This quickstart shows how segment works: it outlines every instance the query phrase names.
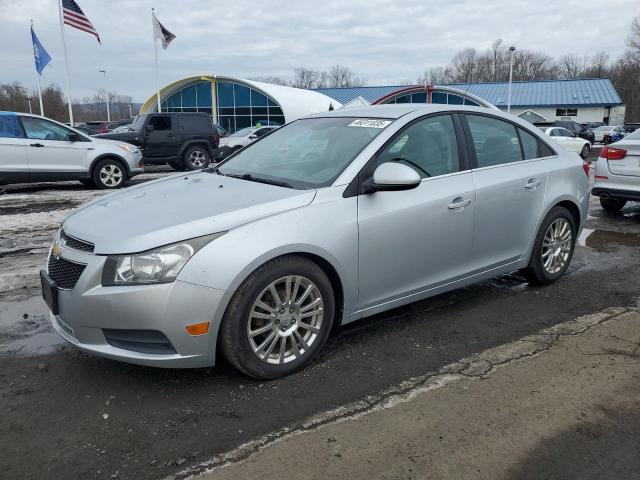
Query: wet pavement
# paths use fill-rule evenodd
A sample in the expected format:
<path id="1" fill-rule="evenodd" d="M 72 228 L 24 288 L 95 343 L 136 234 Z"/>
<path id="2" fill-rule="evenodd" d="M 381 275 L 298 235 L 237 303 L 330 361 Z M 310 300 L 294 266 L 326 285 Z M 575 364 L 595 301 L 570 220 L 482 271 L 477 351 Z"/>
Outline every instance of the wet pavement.
<path id="1" fill-rule="evenodd" d="M 429 299 L 336 330 L 316 362 L 300 373 L 279 381 L 257 382 L 240 375 L 221 358 L 217 367 L 197 370 L 162 370 L 128 365 L 86 354 L 62 342 L 48 325 L 46 308 L 39 297 L 37 273 L 44 261 L 51 237 L 65 215 L 81 203 L 104 193 L 70 184 L 17 187 L 0 196 L 0 411 L 0 467 L 7 478 L 161 478 L 197 464 L 245 442 L 290 425 L 293 429 L 309 416 L 354 401 L 473 354 L 606 307 L 637 305 L 640 288 L 637 275 L 640 257 L 640 205 L 629 204 L 619 215 L 607 214 L 593 198 L 588 223 L 581 236 L 568 275 L 549 287 L 532 287 L 517 272 Z M 166 174 L 161 172 L 135 179 L 140 182 Z"/>

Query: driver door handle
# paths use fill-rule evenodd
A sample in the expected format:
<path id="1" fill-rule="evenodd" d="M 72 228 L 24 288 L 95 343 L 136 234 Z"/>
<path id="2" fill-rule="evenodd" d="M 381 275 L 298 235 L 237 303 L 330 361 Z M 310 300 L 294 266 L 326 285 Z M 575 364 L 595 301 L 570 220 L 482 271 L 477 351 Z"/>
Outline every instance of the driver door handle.
<path id="1" fill-rule="evenodd" d="M 471 204 L 471 200 L 469 199 L 463 200 L 462 197 L 458 197 L 453 200 L 453 202 L 448 205 L 448 209 L 452 210 L 456 210 L 463 209 Z"/>
<path id="2" fill-rule="evenodd" d="M 530 178 L 525 186 L 526 189 L 534 189 L 541 184 L 541 181 L 534 178 L 531 179 Z"/>
<path id="3" fill-rule="evenodd" d="M 40 143 L 34 143 L 29 145 L 32 147 L 44 147 L 44 145 Z"/>

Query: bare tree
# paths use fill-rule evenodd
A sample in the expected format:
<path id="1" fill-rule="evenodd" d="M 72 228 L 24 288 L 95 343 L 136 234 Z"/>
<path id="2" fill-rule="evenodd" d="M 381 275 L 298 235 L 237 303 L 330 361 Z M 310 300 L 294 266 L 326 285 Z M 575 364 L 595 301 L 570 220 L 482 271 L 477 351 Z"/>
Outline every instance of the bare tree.
<path id="1" fill-rule="evenodd" d="M 366 80 L 361 79 L 355 76 L 355 75 L 348 67 L 337 64 L 331 67 L 328 73 L 328 80 L 329 86 L 334 88 L 339 87 L 351 87 L 362 86 L 366 84 Z"/>
<path id="2" fill-rule="evenodd" d="M 304 68 L 306 67 L 299 67 L 294 70 L 294 80 L 292 81 L 291 86 L 299 88 L 308 89 L 315 88 L 317 84 L 319 76 L 319 72 L 315 70 Z"/>
<path id="3" fill-rule="evenodd" d="M 585 62 L 584 58 L 577 54 L 567 54 L 560 57 L 558 61 L 558 65 L 559 71 L 560 76 L 565 79 L 576 79 L 581 77 L 581 75 L 585 68 Z"/>
<path id="4" fill-rule="evenodd" d="M 627 38 L 627 44 L 630 49 L 637 54 L 640 55 L 640 16 L 636 16 L 631 23 L 631 27 L 629 35 Z"/>
<path id="5" fill-rule="evenodd" d="M 275 76 L 258 76 L 256 77 L 250 77 L 249 79 L 254 81 L 273 84 L 278 85 L 287 86 L 288 82 L 285 80 L 279 77 Z"/>

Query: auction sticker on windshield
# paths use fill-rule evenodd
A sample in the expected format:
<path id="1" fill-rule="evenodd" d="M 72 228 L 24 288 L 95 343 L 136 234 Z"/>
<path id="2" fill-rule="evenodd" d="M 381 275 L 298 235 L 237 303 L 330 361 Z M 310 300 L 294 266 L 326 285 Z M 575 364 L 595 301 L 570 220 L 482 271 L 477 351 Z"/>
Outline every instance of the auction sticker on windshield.
<path id="1" fill-rule="evenodd" d="M 352 122 L 347 126 L 354 127 L 360 127 L 377 128 L 382 129 L 389 125 L 392 122 L 388 120 L 364 119 L 357 119 Z"/>

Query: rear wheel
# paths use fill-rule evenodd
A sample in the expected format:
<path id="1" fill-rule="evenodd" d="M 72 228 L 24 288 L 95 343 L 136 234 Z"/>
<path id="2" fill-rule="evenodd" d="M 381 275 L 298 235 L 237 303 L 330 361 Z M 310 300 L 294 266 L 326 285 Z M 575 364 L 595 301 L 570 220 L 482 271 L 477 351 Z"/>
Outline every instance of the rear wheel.
<path id="1" fill-rule="evenodd" d="M 554 282 L 564 274 L 571 261 L 575 246 L 577 227 L 571 213 L 564 207 L 556 206 L 549 213 L 543 222 L 537 234 L 528 267 L 522 272 L 532 283 L 546 285 Z"/>
<path id="2" fill-rule="evenodd" d="M 584 160 L 587 160 L 589 156 L 591 149 L 589 145 L 587 144 L 585 144 L 582 149 L 580 155 Z"/>
<path id="3" fill-rule="evenodd" d="M 211 158 L 207 148 L 203 146 L 198 145 L 189 148 L 185 151 L 184 158 L 184 165 L 186 170 L 197 170 L 205 168 L 210 164 Z"/>
<path id="4" fill-rule="evenodd" d="M 327 276 L 318 265 L 305 258 L 297 256 L 284 256 L 266 263 L 249 276 L 236 292 L 232 298 L 220 328 L 219 341 L 224 356 L 237 368 L 244 373 L 255 378 L 266 379 L 286 376 L 306 366 L 322 348 L 327 339 L 333 323 L 335 308 L 335 298 L 332 286 Z"/>
<path id="5" fill-rule="evenodd" d="M 129 178 L 126 170 L 120 161 L 108 158 L 100 161 L 98 163 L 94 168 L 92 178 L 94 184 L 100 189 L 112 189 L 121 188 Z"/>
<path id="6" fill-rule="evenodd" d="M 625 200 L 613 198 L 600 198 L 600 203 L 603 209 L 608 212 L 615 213 L 619 212 L 626 204 L 628 202 Z"/>

